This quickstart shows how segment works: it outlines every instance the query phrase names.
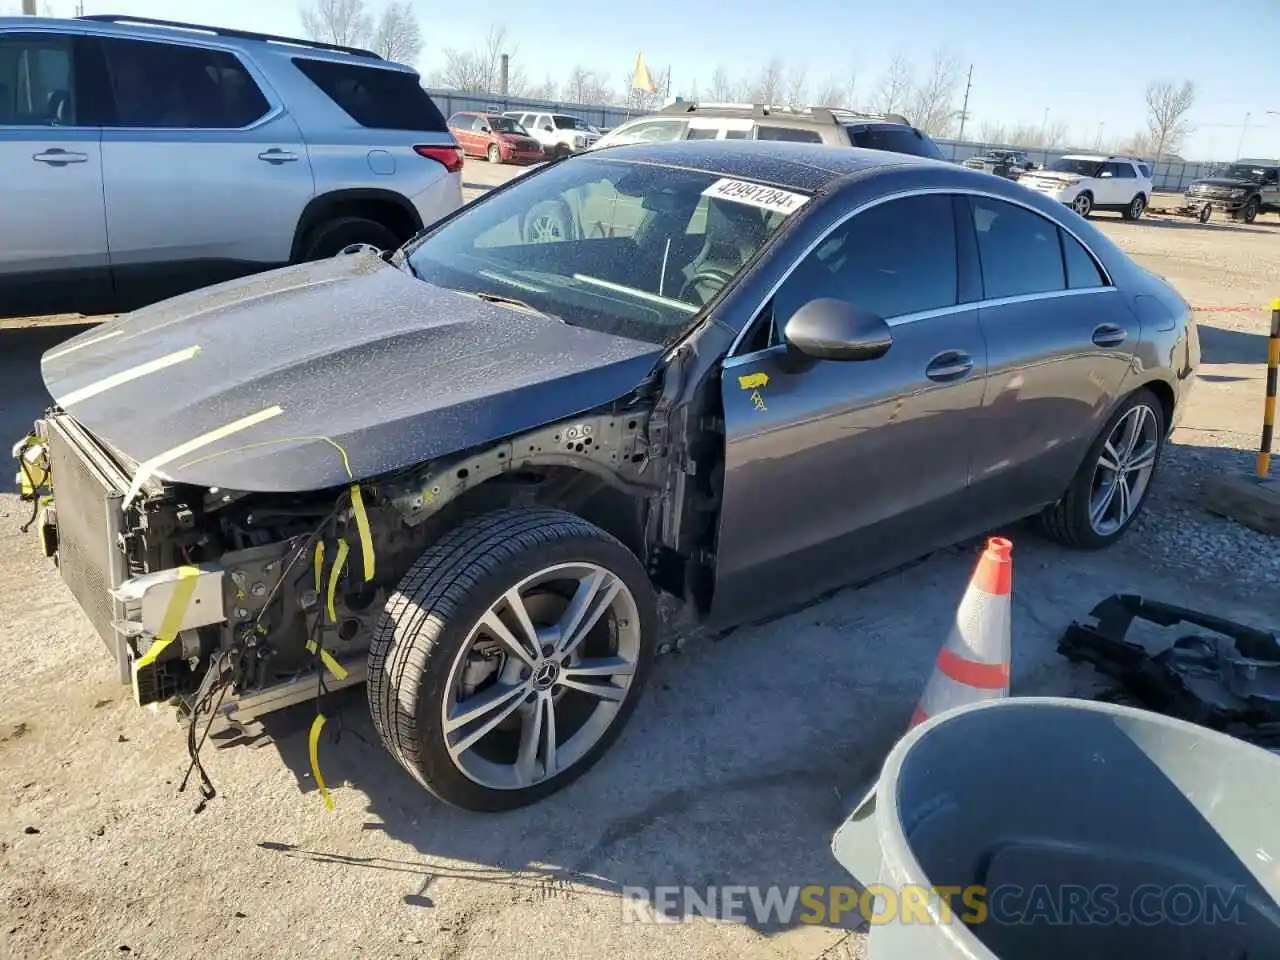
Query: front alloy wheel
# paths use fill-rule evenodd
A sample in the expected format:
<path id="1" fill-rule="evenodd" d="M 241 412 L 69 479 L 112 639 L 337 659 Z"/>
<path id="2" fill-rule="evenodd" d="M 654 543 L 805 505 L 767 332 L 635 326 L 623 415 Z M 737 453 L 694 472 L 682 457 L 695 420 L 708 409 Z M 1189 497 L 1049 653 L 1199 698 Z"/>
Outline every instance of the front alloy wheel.
<path id="1" fill-rule="evenodd" d="M 370 653 L 369 700 L 376 728 L 389 750 L 413 776 L 440 799 L 471 810 L 498 811 L 527 805 L 567 785 L 594 764 L 618 735 L 640 696 L 652 656 L 656 601 L 643 566 L 625 546 L 585 520 L 557 509 L 508 509 L 463 522 L 424 553 L 392 596 Z"/>
<path id="2" fill-rule="evenodd" d="M 1091 195 L 1086 192 L 1082 192 L 1075 197 L 1071 204 L 1072 209 L 1079 215 L 1087 218 L 1091 212 L 1093 207 L 1093 200 Z"/>

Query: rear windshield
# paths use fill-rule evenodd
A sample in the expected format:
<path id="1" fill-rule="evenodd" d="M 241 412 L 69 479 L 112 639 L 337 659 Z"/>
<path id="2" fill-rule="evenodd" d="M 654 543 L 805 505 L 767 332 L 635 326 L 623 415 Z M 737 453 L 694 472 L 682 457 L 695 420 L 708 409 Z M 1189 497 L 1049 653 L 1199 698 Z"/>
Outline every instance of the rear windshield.
<path id="1" fill-rule="evenodd" d="M 337 105 L 362 127 L 378 129 L 445 132 L 447 127 L 443 116 L 421 85 L 417 75 L 401 71 L 321 60 L 293 58 L 294 65 Z"/>
<path id="2" fill-rule="evenodd" d="M 944 159 L 939 149 L 933 141 L 909 127 L 895 126 L 896 127 L 848 128 L 850 139 L 854 146 L 863 148 L 902 153 L 934 159 Z"/>

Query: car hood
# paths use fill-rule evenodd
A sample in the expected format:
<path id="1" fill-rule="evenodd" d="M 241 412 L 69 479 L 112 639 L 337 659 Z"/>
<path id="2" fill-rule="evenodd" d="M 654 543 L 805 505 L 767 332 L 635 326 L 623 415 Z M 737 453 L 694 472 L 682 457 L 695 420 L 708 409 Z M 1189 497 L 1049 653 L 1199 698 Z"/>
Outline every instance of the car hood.
<path id="1" fill-rule="evenodd" d="M 1194 180 L 1189 186 L 1209 186 L 1235 188 L 1251 188 L 1259 186 L 1256 182 L 1240 179 L 1225 177 L 1208 177 Z"/>
<path id="2" fill-rule="evenodd" d="M 420 281 L 368 252 L 275 271 L 201 290 L 119 317 L 61 344 L 41 358 L 44 382 L 58 404 L 124 459 L 143 465 L 142 473 L 175 482 L 248 491 L 306 491 L 363 479 L 500 439 L 598 406 L 629 393 L 653 370 L 662 348 L 564 324 L 560 320 L 485 302 Z"/>

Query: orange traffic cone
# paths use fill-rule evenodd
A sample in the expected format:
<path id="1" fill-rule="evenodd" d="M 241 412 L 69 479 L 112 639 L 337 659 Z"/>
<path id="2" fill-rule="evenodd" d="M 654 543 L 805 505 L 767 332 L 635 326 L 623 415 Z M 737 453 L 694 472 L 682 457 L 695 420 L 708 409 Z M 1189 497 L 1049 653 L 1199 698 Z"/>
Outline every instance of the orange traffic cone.
<path id="1" fill-rule="evenodd" d="M 1011 541 L 993 536 L 989 539 L 957 611 L 956 620 L 910 723 L 910 728 L 943 711 L 977 702 L 1007 697 L 1009 692 L 1011 641 Z"/>

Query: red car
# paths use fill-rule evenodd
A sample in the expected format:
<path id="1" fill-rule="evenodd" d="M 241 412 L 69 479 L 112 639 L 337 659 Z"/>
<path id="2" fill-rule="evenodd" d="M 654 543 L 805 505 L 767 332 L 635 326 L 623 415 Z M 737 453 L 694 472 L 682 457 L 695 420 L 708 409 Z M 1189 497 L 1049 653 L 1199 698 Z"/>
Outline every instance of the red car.
<path id="1" fill-rule="evenodd" d="M 493 163 L 534 163 L 544 161 L 546 157 L 539 142 L 530 137 L 518 121 L 501 115 L 469 112 L 459 112 L 450 117 L 448 126 L 466 155 L 484 157 Z"/>

